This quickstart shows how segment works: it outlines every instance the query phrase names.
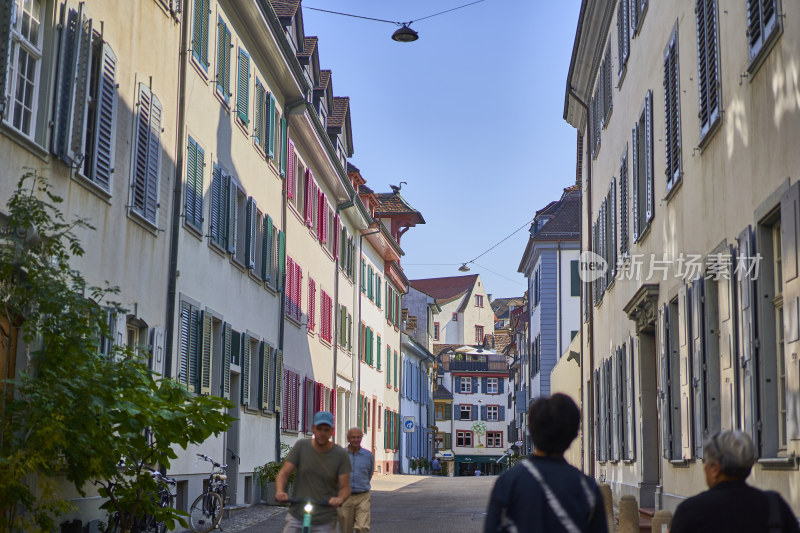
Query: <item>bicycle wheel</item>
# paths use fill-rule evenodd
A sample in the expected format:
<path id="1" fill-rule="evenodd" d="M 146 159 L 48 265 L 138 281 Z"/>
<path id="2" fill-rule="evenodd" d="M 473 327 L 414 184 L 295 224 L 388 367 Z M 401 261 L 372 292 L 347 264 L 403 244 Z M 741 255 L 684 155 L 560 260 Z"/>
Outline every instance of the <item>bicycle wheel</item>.
<path id="1" fill-rule="evenodd" d="M 222 500 L 219 494 L 211 492 L 207 492 L 202 494 L 195 499 L 190 508 L 190 526 L 193 532 L 198 533 L 205 533 L 215 528 L 221 519 L 223 504 Z"/>

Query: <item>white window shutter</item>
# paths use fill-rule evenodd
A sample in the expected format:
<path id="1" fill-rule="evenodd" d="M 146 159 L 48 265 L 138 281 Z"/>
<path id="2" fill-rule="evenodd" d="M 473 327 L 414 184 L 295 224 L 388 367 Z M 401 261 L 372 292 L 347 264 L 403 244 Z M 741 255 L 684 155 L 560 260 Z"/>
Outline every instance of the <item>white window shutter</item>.
<path id="1" fill-rule="evenodd" d="M 246 265 L 249 270 L 255 268 L 255 261 L 257 245 L 256 240 L 256 229 L 257 209 L 256 200 L 252 197 L 248 197 L 246 204 L 246 222 L 247 224 L 245 237 L 245 255 Z"/>
<path id="2" fill-rule="evenodd" d="M 110 186 L 111 175 L 114 171 L 115 159 L 117 97 L 116 78 L 117 59 L 112 49 L 107 43 L 103 43 L 101 51 L 100 70 L 97 82 L 97 104 L 95 130 L 94 147 L 91 152 L 93 161 L 87 163 L 92 168 L 89 178 L 107 190 Z"/>
<path id="3" fill-rule="evenodd" d="M 652 91 L 648 91 L 645 104 L 645 154 L 645 171 L 646 187 L 645 220 L 647 224 L 653 219 L 655 202 L 654 197 L 653 153 L 653 135 L 652 112 Z"/>
<path id="4" fill-rule="evenodd" d="M 274 394 L 273 394 L 270 399 L 272 411 L 279 412 L 281 411 L 281 405 L 283 377 L 283 350 L 275 350 Z"/>
<path id="5" fill-rule="evenodd" d="M 270 369 L 272 348 L 262 341 L 259 346 L 260 368 L 261 371 L 260 376 L 261 389 L 260 400 L 260 408 L 264 411 L 269 411 L 269 399 L 271 391 L 270 382 Z"/>
<path id="6" fill-rule="evenodd" d="M 689 314 L 691 309 L 690 292 L 684 284 L 679 290 L 678 301 L 678 308 L 679 367 L 678 371 L 679 377 L 680 404 L 679 409 L 680 417 L 681 459 L 691 459 L 693 454 L 693 443 L 692 434 L 693 426 L 692 417 L 693 407 L 692 380 L 693 374 L 691 362 L 691 323 Z"/>
<path id="7" fill-rule="evenodd" d="M 149 364 L 149 368 L 155 373 L 160 376 L 164 376 L 165 372 L 164 365 L 165 335 L 165 328 L 163 327 L 157 326 L 149 329 L 149 349 L 150 353 Z"/>
<path id="8" fill-rule="evenodd" d="M 200 369 L 199 376 L 200 380 L 199 385 L 199 393 L 202 395 L 211 395 L 212 350 L 213 339 L 212 334 L 213 318 L 210 313 L 203 311 L 201 314 L 200 328 L 201 326 L 201 345 L 198 364 Z"/>
<path id="9" fill-rule="evenodd" d="M 640 202 L 639 179 L 639 145 L 638 145 L 639 131 L 638 122 L 632 130 L 632 145 L 631 175 L 632 191 L 631 200 L 632 220 L 632 239 L 634 243 L 638 241 L 640 222 Z"/>

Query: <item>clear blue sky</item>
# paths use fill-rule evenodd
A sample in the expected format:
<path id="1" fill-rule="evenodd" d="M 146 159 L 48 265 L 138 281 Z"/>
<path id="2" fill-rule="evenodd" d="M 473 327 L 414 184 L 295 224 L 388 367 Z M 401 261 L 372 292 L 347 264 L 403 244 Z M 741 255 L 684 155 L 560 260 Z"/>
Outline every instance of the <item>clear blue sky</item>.
<path id="1" fill-rule="evenodd" d="M 396 43 L 389 38 L 397 26 L 309 10 L 313 7 L 390 20 L 410 21 L 463 4 L 469 0 L 405 0 L 398 2 L 355 0 L 303 0 L 305 35 L 318 37 L 321 68 L 331 70 L 335 96 L 349 96 L 355 153 L 352 160 L 375 192 L 390 192 L 389 185 L 407 181 L 400 194 L 425 216 L 426 224 L 410 229 L 402 238 L 403 266 L 409 279 L 459 275 L 458 265 L 472 259 L 525 224 L 525 228 L 471 265 L 471 273 L 480 273 L 488 293 L 496 297 L 520 296 L 525 290 L 525 280 L 517 270 L 528 237 L 526 224 L 542 206 L 559 198 L 563 188 L 575 182 L 576 131 L 562 119 L 566 80 L 580 5 L 579 0 L 544 2 L 536 0 L 489 0 L 413 24 L 420 37 L 415 43 Z"/>

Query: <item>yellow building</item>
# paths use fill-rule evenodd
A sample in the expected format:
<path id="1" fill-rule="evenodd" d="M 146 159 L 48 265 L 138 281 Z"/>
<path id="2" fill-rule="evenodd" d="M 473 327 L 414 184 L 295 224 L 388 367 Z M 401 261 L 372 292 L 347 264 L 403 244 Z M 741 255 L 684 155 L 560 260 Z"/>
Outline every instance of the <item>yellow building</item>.
<path id="1" fill-rule="evenodd" d="M 599 254 L 594 266 L 609 265 L 583 285 L 582 368 L 585 466 L 599 479 L 610 483 L 616 495 L 635 494 L 642 506 L 673 510 L 681 500 L 705 489 L 702 465 L 703 441 L 719 430 L 739 428 L 753 435 L 758 459 L 749 481 L 756 486 L 779 491 L 800 515 L 800 480 L 797 457 L 800 447 L 800 371 L 796 359 L 798 335 L 798 222 L 800 153 L 793 146 L 800 122 L 795 73 L 800 29 L 795 4 L 781 0 L 637 2 L 583 1 L 567 83 L 564 118 L 578 130 L 580 180 L 583 192 L 582 250 Z"/>

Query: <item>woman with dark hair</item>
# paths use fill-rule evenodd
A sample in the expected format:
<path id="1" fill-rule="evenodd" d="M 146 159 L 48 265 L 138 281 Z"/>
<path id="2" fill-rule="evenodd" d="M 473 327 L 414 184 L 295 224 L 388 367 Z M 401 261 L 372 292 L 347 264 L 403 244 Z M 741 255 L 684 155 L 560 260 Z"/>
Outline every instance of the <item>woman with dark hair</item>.
<path id="1" fill-rule="evenodd" d="M 567 463 L 563 455 L 577 435 L 580 424 L 580 412 L 576 404 L 569 396 L 558 393 L 550 397 L 542 397 L 532 403 L 528 412 L 529 430 L 534 446 L 533 454 L 503 474 L 496 482 L 491 495 L 484 533 L 506 532 L 530 532 L 607 533 L 607 524 L 601 495 L 595 481 Z"/>

